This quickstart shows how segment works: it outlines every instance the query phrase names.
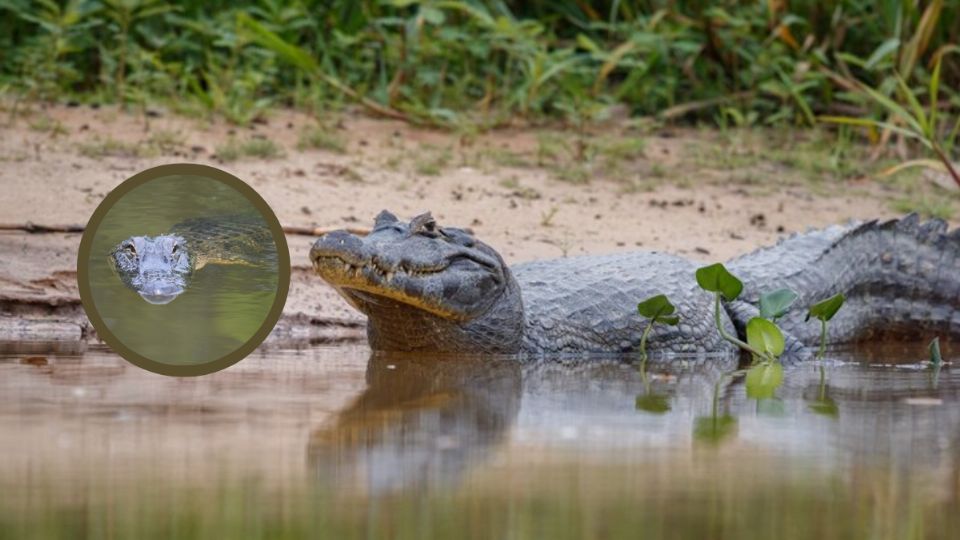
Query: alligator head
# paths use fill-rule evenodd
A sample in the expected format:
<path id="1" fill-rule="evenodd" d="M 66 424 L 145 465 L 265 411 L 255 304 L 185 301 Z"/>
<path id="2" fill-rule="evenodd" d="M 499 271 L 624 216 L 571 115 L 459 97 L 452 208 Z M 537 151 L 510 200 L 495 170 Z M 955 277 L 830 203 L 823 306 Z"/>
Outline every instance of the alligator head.
<path id="1" fill-rule="evenodd" d="M 186 248 L 186 243 L 182 237 L 174 235 L 161 235 L 156 237 L 140 236 L 131 237 L 118 244 L 110 253 L 110 260 L 114 269 L 123 282 L 151 304 L 168 304 L 185 290 L 187 280 L 192 270 L 192 263 Z"/>
<path id="2" fill-rule="evenodd" d="M 463 229 L 440 227 L 428 212 L 407 223 L 400 222 L 391 212 L 383 211 L 376 217 L 373 230 L 364 238 L 342 230 L 329 233 L 317 240 L 311 249 L 310 258 L 317 273 L 330 284 L 352 305 L 367 316 L 369 340 L 373 349 L 397 351 L 474 352 L 516 352 L 520 347 L 523 328 L 523 310 L 519 287 L 498 253 Z"/>

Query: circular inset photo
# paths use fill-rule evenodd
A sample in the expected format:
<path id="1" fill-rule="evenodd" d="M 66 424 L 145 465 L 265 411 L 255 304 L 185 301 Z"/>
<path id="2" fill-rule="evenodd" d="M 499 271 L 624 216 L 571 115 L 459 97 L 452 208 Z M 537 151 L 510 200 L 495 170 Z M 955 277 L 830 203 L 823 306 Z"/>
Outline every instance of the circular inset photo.
<path id="1" fill-rule="evenodd" d="M 175 164 L 153 168 L 137 174 L 115 188 L 96 209 L 83 234 L 78 257 L 78 280 L 83 306 L 100 337 L 119 354 L 136 365 L 161 374 L 179 376 L 203 375 L 228 367 L 253 351 L 267 336 L 280 317 L 290 283 L 289 254 L 282 228 L 269 206 L 249 185 L 227 173 L 205 165 Z"/>

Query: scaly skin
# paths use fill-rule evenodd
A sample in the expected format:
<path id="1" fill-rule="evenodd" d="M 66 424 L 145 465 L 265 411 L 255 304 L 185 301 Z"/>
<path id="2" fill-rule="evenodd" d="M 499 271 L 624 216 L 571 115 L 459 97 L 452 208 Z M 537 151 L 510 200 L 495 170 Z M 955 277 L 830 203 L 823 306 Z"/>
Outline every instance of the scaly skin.
<path id="1" fill-rule="evenodd" d="M 414 218 L 408 225 L 386 211 L 376 217 L 374 228 L 366 238 L 337 230 L 318 239 L 309 254 L 316 272 L 368 318 L 369 343 L 374 350 L 481 353 L 635 352 L 647 322 L 634 311 L 638 301 L 657 294 L 666 294 L 676 306 L 682 322 L 677 326 L 657 325 L 649 335 L 649 352 L 728 352 L 734 350 L 715 330 L 714 297 L 697 287 L 694 262 L 655 252 L 636 252 L 540 261 L 507 267 L 497 252 L 464 230 L 438 226 L 428 213 Z M 788 351 L 797 353 L 816 341 L 820 324 L 802 319 L 808 306 L 842 290 L 848 302 L 830 324 L 830 343 L 852 342 L 889 332 L 914 336 L 935 332 L 960 336 L 960 232 L 947 233 L 945 223 L 936 219 L 920 226 L 915 214 L 901 220 L 837 226 L 796 236 L 729 262 L 728 267 L 746 283 L 742 299 L 725 304 L 719 318 L 729 332 L 742 335 L 747 320 L 757 314 L 758 293 L 786 286 L 800 294 L 792 312 L 779 322 L 787 337 Z"/>

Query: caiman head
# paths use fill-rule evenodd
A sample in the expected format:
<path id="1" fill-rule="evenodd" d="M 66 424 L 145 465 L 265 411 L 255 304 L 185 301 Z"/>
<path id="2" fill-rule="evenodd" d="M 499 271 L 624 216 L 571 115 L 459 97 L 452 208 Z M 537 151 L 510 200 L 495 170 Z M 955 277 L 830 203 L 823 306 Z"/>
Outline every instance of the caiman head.
<path id="1" fill-rule="evenodd" d="M 124 283 L 151 304 L 168 304 L 184 291 L 189 277 L 192 271 L 192 264 L 184 238 L 174 235 L 161 235 L 156 237 L 140 236 L 130 237 L 119 244 L 111 251 L 109 256 L 112 267 Z"/>
<path id="2" fill-rule="evenodd" d="M 371 232 L 363 238 L 342 230 L 330 232 L 316 241 L 309 253 L 314 269 L 352 305 L 368 317 L 368 336 L 371 347 L 377 350 L 476 353 L 514 353 L 520 349 L 524 321 L 522 302 L 518 286 L 499 254 L 464 229 L 440 227 L 428 212 L 406 223 L 387 211 L 382 211 L 376 218 Z"/>

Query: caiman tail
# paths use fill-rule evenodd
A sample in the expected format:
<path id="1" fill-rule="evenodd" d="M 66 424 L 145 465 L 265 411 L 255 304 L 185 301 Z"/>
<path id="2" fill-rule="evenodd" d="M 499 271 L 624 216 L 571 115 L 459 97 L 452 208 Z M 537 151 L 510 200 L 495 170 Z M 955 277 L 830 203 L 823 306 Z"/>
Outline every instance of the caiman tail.
<path id="1" fill-rule="evenodd" d="M 791 288 L 800 295 L 791 312 L 780 321 L 783 329 L 802 342 L 813 346 L 817 341 L 821 329 L 818 320 L 804 321 L 810 305 L 841 292 L 846 295 L 846 303 L 829 324 L 830 342 L 835 344 L 894 337 L 916 340 L 935 336 L 960 338 L 960 228 L 949 232 L 945 221 L 935 219 L 921 224 L 915 213 L 901 219 L 882 222 L 872 221 L 794 235 L 769 248 L 763 249 L 730 261 L 727 267 L 744 281 L 744 302 L 734 302 L 729 308 L 738 326 L 742 326 L 747 315 L 756 311 L 759 294 L 783 287 Z"/>

